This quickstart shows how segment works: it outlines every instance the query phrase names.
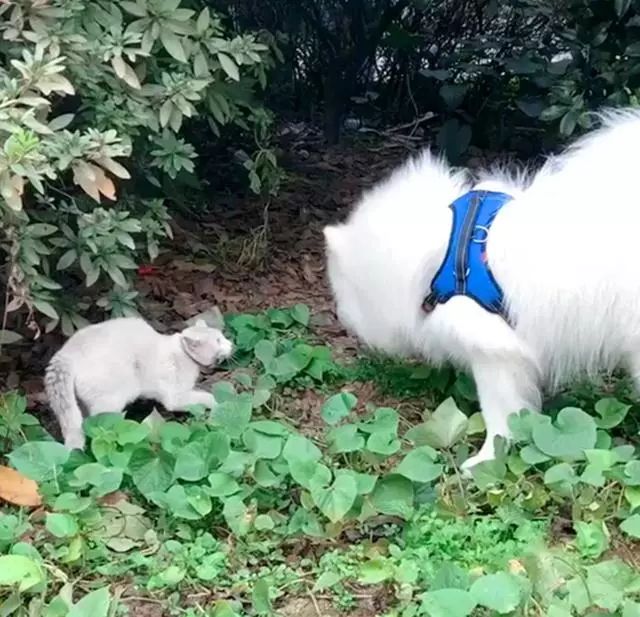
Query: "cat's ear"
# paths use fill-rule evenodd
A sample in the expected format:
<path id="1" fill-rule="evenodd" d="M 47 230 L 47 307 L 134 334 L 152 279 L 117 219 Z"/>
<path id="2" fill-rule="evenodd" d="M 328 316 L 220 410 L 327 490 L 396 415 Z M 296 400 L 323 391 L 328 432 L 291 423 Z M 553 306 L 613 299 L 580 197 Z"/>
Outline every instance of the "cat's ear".
<path id="1" fill-rule="evenodd" d="M 342 223 L 337 225 L 328 225 L 324 227 L 323 232 L 327 249 L 329 252 L 333 253 L 340 252 L 346 241 L 345 235 L 345 227 Z"/>
<path id="2" fill-rule="evenodd" d="M 190 333 L 184 332 L 180 334 L 180 339 L 183 349 L 188 356 L 199 364 L 208 364 L 207 357 L 207 349 L 206 342 L 197 336 L 192 332 Z"/>

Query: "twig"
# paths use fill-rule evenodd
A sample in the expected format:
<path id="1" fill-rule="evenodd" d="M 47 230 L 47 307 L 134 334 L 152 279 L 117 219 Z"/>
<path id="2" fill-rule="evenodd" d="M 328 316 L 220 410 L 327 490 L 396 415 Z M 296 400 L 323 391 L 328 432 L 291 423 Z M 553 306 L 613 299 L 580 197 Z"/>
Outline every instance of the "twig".
<path id="1" fill-rule="evenodd" d="M 420 124 L 428 120 L 430 120 L 436 117 L 435 113 L 430 111 L 417 118 L 410 122 L 408 122 L 386 130 L 385 133 L 395 133 L 403 130 L 407 128 L 413 128 L 413 131 Z"/>
<path id="2" fill-rule="evenodd" d="M 411 75 L 407 71 L 406 78 L 407 91 L 414 110 L 415 118 L 410 134 L 412 137 L 415 132 L 420 124 L 420 120 L 418 116 L 419 112 L 419 109 L 412 92 L 411 83 Z"/>
<path id="3" fill-rule="evenodd" d="M 316 598 L 311 589 L 307 589 L 307 593 L 313 604 L 317 615 L 317 617 L 322 617 L 322 613 Z"/>
<path id="4" fill-rule="evenodd" d="M 133 601 L 147 603 L 152 604 L 163 605 L 164 603 L 163 601 L 153 598 L 141 596 L 122 596 L 119 598 L 123 601 Z"/>
<path id="5" fill-rule="evenodd" d="M 1 330 L 2 332 L 6 331 L 6 328 L 8 320 L 8 306 L 9 302 L 10 288 L 9 281 L 7 281 L 4 297 L 4 303 L 2 319 L 2 325 Z M 0 336 L 0 355 L 1 355 L 3 344 L 3 340 Z M 9 267 L 11 270 L 14 266 L 10 263 Z M 11 276 L 9 273 L 9 277 Z"/>

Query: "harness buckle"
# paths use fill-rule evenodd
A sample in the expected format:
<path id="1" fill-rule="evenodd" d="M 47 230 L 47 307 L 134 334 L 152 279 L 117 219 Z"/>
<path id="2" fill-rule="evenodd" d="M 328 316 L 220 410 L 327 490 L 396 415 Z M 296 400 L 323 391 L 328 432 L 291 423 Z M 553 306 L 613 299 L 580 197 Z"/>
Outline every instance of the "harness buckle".
<path id="1" fill-rule="evenodd" d="M 489 230 L 487 226 L 481 225 L 476 225 L 474 229 L 474 233 L 474 237 L 472 237 L 471 241 L 477 244 L 484 244 L 488 241 Z M 478 231 L 482 232 L 483 236 L 482 235 L 479 239 L 475 234 Z"/>

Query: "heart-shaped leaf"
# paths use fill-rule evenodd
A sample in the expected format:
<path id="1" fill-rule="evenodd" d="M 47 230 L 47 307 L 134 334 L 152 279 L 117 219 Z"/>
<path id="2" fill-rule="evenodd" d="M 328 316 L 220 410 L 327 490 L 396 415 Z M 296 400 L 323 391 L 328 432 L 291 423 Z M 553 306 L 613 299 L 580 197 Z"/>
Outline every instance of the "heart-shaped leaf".
<path id="1" fill-rule="evenodd" d="M 555 424 L 548 422 L 536 424 L 533 429 L 533 440 L 537 448 L 544 453 L 553 457 L 579 457 L 586 450 L 594 448 L 597 437 L 597 430 L 595 420 L 583 411 L 577 408 L 565 408 L 559 412 Z"/>

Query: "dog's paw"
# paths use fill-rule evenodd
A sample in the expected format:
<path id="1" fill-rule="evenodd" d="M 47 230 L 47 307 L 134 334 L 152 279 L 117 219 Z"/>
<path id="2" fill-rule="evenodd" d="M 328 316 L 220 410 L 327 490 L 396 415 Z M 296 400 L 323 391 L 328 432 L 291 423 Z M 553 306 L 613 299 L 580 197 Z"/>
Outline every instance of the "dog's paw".
<path id="1" fill-rule="evenodd" d="M 472 469 L 477 465 L 483 462 L 488 461 L 494 460 L 496 454 L 492 451 L 484 451 L 484 453 L 482 448 L 479 453 L 471 457 L 461 464 L 460 468 L 463 476 L 467 478 L 472 478 Z"/>

